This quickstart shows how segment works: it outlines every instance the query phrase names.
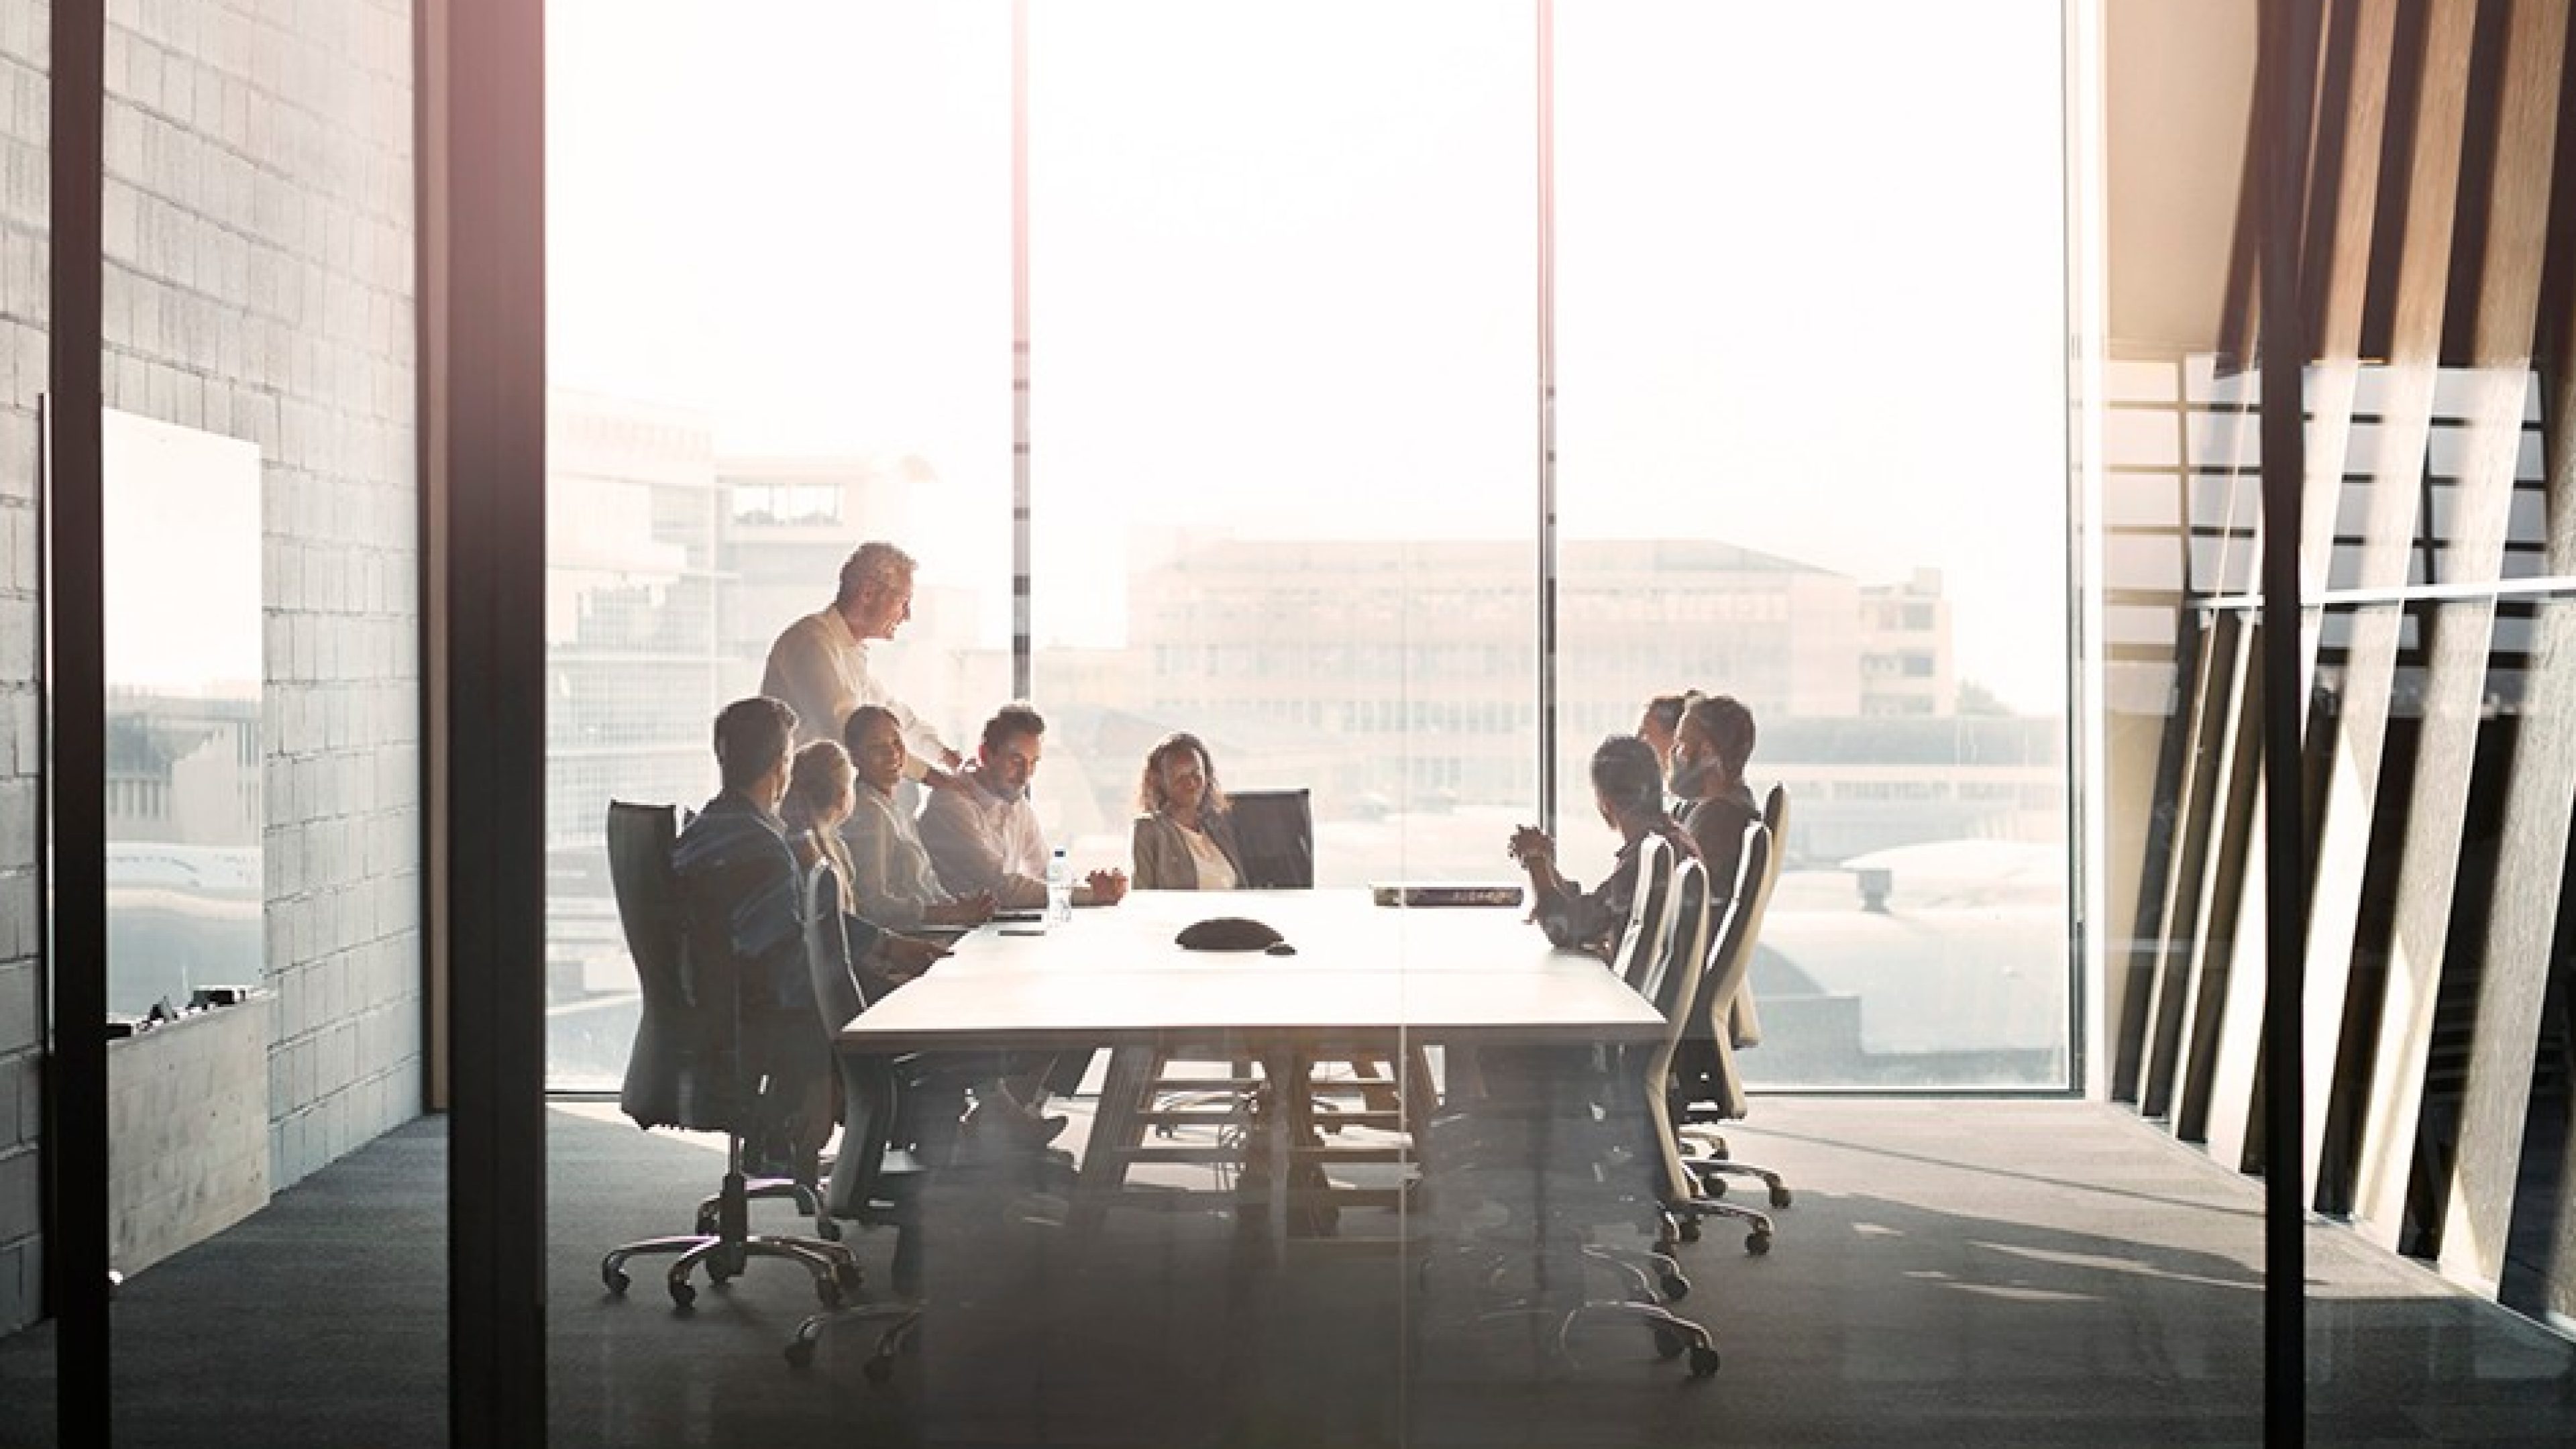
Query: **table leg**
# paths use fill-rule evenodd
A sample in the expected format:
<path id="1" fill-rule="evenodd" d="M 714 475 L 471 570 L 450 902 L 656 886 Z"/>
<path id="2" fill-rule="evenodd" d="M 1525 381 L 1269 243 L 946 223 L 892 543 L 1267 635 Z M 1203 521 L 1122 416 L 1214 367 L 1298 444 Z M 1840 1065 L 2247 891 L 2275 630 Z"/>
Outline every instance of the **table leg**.
<path id="1" fill-rule="evenodd" d="M 1144 1081 L 1151 1075 L 1155 1052 L 1150 1047 L 1128 1046 L 1111 1050 L 1099 1102 L 1077 1179 L 1073 1226 L 1085 1232 L 1097 1229 L 1124 1182 L 1129 1161 L 1129 1150 L 1142 1140 L 1137 1108 Z"/>

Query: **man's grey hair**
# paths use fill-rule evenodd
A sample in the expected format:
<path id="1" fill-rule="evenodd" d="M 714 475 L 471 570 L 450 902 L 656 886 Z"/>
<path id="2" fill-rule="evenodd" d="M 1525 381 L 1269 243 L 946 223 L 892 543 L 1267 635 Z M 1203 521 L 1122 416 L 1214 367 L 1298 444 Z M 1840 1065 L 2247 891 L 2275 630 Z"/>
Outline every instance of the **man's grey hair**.
<path id="1" fill-rule="evenodd" d="M 916 560 L 893 543 L 879 540 L 864 543 L 850 555 L 841 568 L 835 604 L 844 606 L 866 592 L 896 587 L 909 580 L 916 570 Z"/>

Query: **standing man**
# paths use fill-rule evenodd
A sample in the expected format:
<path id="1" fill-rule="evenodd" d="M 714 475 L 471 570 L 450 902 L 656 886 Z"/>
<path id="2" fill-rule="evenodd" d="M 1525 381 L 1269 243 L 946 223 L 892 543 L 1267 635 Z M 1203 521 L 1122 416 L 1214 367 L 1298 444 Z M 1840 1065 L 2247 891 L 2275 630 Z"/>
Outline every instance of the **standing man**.
<path id="1" fill-rule="evenodd" d="M 828 608 L 793 622 L 775 639 L 767 658 L 761 694 L 788 703 L 799 720 L 797 743 L 839 739 L 850 712 L 864 704 L 882 706 L 895 716 L 907 749 L 905 776 L 941 788 L 953 788 L 960 755 L 869 671 L 868 641 L 890 638 L 910 616 L 916 561 L 891 542 L 872 541 L 862 544 L 842 565 L 836 597 Z"/>

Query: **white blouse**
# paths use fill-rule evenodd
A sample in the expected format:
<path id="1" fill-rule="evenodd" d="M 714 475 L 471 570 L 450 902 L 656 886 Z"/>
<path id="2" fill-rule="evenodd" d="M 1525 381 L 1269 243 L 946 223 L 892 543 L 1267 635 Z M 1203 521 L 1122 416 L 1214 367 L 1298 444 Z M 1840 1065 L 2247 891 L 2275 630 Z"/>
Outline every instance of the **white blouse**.
<path id="1" fill-rule="evenodd" d="M 1204 831 L 1183 826 L 1180 832 L 1190 851 L 1196 876 L 1197 888 L 1203 890 L 1233 890 L 1238 884 L 1234 869 L 1222 850 Z"/>

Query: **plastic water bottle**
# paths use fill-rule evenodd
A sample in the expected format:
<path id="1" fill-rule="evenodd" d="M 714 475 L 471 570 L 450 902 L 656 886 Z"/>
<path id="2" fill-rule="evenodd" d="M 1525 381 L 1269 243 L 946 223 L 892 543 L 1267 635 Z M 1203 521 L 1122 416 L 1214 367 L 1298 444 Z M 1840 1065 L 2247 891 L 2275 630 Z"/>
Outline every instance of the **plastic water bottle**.
<path id="1" fill-rule="evenodd" d="M 1059 847 L 1054 850 L 1048 863 L 1046 876 L 1047 896 L 1047 923 L 1052 925 L 1070 922 L 1072 911 L 1072 877 L 1066 849 Z"/>

